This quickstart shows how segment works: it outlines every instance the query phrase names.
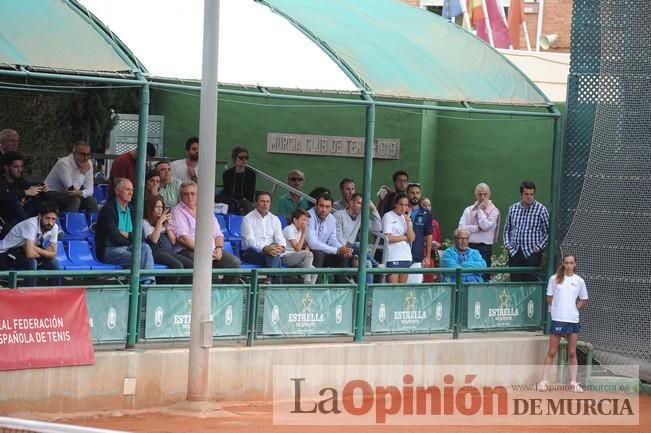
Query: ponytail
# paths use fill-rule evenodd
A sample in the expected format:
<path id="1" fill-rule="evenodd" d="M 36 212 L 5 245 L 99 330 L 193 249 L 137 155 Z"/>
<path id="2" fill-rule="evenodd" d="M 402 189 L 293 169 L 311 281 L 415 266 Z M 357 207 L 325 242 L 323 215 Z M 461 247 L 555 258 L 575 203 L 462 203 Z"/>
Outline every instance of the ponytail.
<path id="1" fill-rule="evenodd" d="M 564 267 L 562 263 L 557 269 L 555 276 L 555 280 L 556 284 L 562 284 L 564 280 Z"/>

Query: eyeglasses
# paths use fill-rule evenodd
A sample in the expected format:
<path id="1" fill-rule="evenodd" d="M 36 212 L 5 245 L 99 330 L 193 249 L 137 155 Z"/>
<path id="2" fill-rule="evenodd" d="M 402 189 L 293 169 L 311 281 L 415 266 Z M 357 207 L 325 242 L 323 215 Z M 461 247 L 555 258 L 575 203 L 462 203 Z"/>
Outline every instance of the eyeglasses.
<path id="1" fill-rule="evenodd" d="M 87 153 L 75 151 L 74 153 L 76 153 L 78 155 L 82 157 L 89 158 L 90 158 L 92 154 L 91 153 Z"/>
<path id="2" fill-rule="evenodd" d="M 237 158 L 239 160 L 248 160 L 249 158 L 249 156 L 247 155 L 238 155 Z"/>
<path id="3" fill-rule="evenodd" d="M 302 181 L 305 179 L 301 177 L 292 177 L 288 179 L 293 182 Z"/>

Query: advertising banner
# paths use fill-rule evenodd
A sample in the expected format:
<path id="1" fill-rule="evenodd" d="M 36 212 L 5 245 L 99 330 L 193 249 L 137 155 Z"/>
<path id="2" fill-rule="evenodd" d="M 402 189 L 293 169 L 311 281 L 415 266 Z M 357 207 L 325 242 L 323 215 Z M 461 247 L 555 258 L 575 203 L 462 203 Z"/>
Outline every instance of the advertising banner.
<path id="1" fill-rule="evenodd" d="M 191 289 L 149 289 L 146 296 L 146 315 L 145 338 L 186 338 L 190 337 L 192 294 Z M 212 288 L 211 307 L 213 323 L 213 336 L 237 336 L 242 334 L 243 306 L 244 292 L 242 288 Z"/>
<path id="2" fill-rule="evenodd" d="M 371 332 L 416 332 L 445 331 L 450 329 L 450 320 L 452 309 L 452 297 L 454 289 L 454 285 L 444 286 L 394 287 L 378 287 L 373 289 L 371 325 Z"/>
<path id="3" fill-rule="evenodd" d="M 467 291 L 467 329 L 480 329 L 526 327 L 537 327 L 542 326 L 542 316 L 543 288 L 542 284 L 505 285 L 501 284 L 487 284 L 483 285 L 469 285 Z"/>
<path id="4" fill-rule="evenodd" d="M 84 288 L 58 288 L 54 289 L 16 289 L 0 290 L 0 370 L 8 370 L 94 364 L 95 358 L 91 338 L 85 292 Z"/>
<path id="5" fill-rule="evenodd" d="M 94 343 L 110 342 L 119 342 L 126 341 L 127 337 L 127 330 L 129 303 L 129 293 L 128 289 L 120 290 L 99 290 L 87 289 L 86 293 L 89 316 L 89 323 L 91 331 L 92 339 Z"/>
<path id="6" fill-rule="evenodd" d="M 353 327 L 353 288 L 335 289 L 305 289 L 299 288 L 285 289 L 275 288 L 265 290 L 264 297 L 263 335 L 352 335 Z"/>

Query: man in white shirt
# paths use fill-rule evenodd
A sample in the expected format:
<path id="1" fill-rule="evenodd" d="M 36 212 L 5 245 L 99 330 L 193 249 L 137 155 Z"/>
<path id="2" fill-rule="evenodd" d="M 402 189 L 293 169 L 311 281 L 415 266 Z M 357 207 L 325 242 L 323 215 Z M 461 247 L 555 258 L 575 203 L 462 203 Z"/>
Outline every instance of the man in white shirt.
<path id="1" fill-rule="evenodd" d="M 348 258 L 352 257 L 353 252 L 352 248 L 341 244 L 337 238 L 336 219 L 331 213 L 332 205 L 332 199 L 329 195 L 325 194 L 318 197 L 315 207 L 309 210 L 310 218 L 308 224 L 307 242 L 314 255 L 313 265 L 318 268 L 329 267 L 346 267 Z M 334 280 L 338 283 L 345 283 L 346 279 L 342 275 L 337 275 Z"/>
<path id="2" fill-rule="evenodd" d="M 282 267 L 281 256 L 285 251 L 286 240 L 283 235 L 282 228 L 279 218 L 270 212 L 271 202 L 271 195 L 267 192 L 262 191 L 256 193 L 255 200 L 255 209 L 244 216 L 241 226 L 242 251 L 241 256 L 246 262 L 253 263 L 266 268 L 278 268 Z"/>
<path id="3" fill-rule="evenodd" d="M 22 221 L 14 226 L 0 243 L 0 270 L 36 270 L 40 269 L 51 270 L 60 270 L 57 258 L 57 245 L 59 228 L 56 223 L 58 210 L 54 204 L 45 203 L 39 208 L 38 215 Z M 27 277 L 25 281 L 26 286 L 35 286 L 35 277 Z M 61 278 L 50 278 L 49 285 L 60 285 Z"/>
<path id="4" fill-rule="evenodd" d="M 94 183 L 93 168 L 91 160 L 91 150 L 90 145 L 83 141 L 78 141 L 73 144 L 72 153 L 65 157 L 61 158 L 57 161 L 45 180 L 48 190 L 45 194 L 46 199 L 57 204 L 62 211 L 75 212 L 83 210 L 93 213 L 98 212 L 98 205 L 96 200 L 93 196 Z"/>
<path id="5" fill-rule="evenodd" d="M 459 221 L 458 228 L 467 230 L 470 235 L 469 244 L 469 248 L 478 250 L 486 263 L 486 267 L 491 267 L 491 262 L 492 246 L 497 240 L 499 225 L 500 212 L 490 199 L 490 187 L 485 183 L 481 183 L 476 186 L 475 191 L 476 202 L 465 209 Z M 484 280 L 488 282 L 490 275 L 484 275 Z"/>
<path id="6" fill-rule="evenodd" d="M 171 163 L 173 177 L 180 180 L 183 183 L 191 181 L 197 183 L 198 173 L 199 143 L 198 137 L 190 137 L 186 142 L 185 146 L 186 152 L 186 158 L 184 159 L 176 160 Z"/>

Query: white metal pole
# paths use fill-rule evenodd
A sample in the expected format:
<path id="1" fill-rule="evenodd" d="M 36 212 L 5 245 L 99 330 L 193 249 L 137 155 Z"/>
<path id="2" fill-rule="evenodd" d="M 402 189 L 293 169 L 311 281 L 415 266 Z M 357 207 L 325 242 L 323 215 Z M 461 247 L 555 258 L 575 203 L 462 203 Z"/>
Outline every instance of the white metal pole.
<path id="1" fill-rule="evenodd" d="M 481 4 L 485 19 L 485 22 L 486 30 L 489 40 L 490 45 L 493 47 L 495 46 L 493 38 L 492 31 L 489 18 L 486 4 L 486 0 L 483 0 Z"/>
<path id="2" fill-rule="evenodd" d="M 526 21 L 523 21 L 521 25 L 524 33 L 528 52 L 531 52 L 532 50 L 531 43 L 528 31 L 528 27 Z"/>
<path id="3" fill-rule="evenodd" d="M 468 12 L 466 5 L 466 1 L 464 0 L 460 0 L 460 4 L 463 14 L 463 21 L 467 27 L 468 31 L 472 32 L 472 28 L 469 17 Z"/>
<path id="4" fill-rule="evenodd" d="M 540 50 L 540 38 L 542 34 L 543 17 L 544 13 L 544 0 L 539 0 L 538 15 L 537 27 L 536 36 L 536 51 L 539 52 Z"/>
<path id="5" fill-rule="evenodd" d="M 496 5 L 497 7 L 503 22 L 504 26 L 508 29 L 508 24 L 505 11 L 505 7 L 502 2 L 502 0 L 494 0 L 496 1 Z M 509 45 L 509 49 L 513 49 L 513 45 L 512 43 Z"/>
<path id="6" fill-rule="evenodd" d="M 219 19 L 220 0 L 204 0 L 203 56 L 200 107 L 200 119 L 199 138 L 201 149 L 201 155 L 199 159 L 199 182 L 197 194 L 198 207 L 195 240 L 194 268 L 192 294 L 191 327 L 187 399 L 191 401 L 205 401 L 209 399 L 208 381 L 210 368 L 209 361 L 209 350 L 212 345 L 211 301 L 213 238 L 201 234 L 212 233 L 214 214 L 214 196 L 217 128 L 217 91 Z"/>

